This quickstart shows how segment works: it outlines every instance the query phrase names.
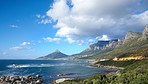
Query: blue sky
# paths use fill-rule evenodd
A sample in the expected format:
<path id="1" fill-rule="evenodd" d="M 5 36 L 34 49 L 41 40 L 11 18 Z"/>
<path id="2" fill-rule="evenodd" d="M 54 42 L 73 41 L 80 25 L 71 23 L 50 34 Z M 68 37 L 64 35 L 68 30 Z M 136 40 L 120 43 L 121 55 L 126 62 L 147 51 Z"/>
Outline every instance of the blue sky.
<path id="1" fill-rule="evenodd" d="M 41 0 L 0 0 L 0 39 L 1 37 L 0 44 L 0 59 L 31 59 L 46 55 L 53 52 L 57 49 L 64 53 L 69 55 L 81 52 L 82 51 L 87 48 L 89 44 L 93 43 L 99 40 L 106 40 L 124 37 L 127 31 L 131 30 L 141 32 L 144 28 L 148 21 L 148 10 L 147 12 L 148 6 L 147 7 L 148 1 L 144 0 L 130 0 L 132 1 L 124 0 L 113 0 L 106 2 L 98 0 Z M 122 12 L 118 11 L 122 10 Z"/>
<path id="2" fill-rule="evenodd" d="M 49 9 L 50 4 L 54 3 L 53 2 L 52 0 L 11 0 L 1 0 L 0 3 L 0 11 L 1 9 L 0 18 L 0 36 L 1 40 L 0 45 L 1 46 L 0 53 L 0 58 L 5 58 L 12 59 L 10 58 L 19 59 L 24 58 L 28 59 L 46 55 L 58 49 L 62 52 L 68 54 L 78 53 L 79 52 L 86 48 L 88 46 L 81 46 L 74 44 L 76 43 L 70 44 L 68 42 L 64 42 L 64 41 L 60 43 L 50 42 L 43 42 L 43 41 L 42 38 L 47 37 L 54 37 L 57 30 L 58 29 L 51 27 L 55 24 L 54 23 L 50 24 L 38 24 L 37 19 L 37 14 L 46 15 L 46 11 L 50 10 Z M 13 51 L 8 48 L 10 48 L 18 46 L 24 42 L 29 42 L 34 44 L 36 45 L 29 45 L 26 47 L 31 47 L 31 49 L 25 50 L 19 50 Z M 37 43 L 40 39 L 42 41 L 41 43 Z M 19 27 L 12 27 L 10 26 L 15 25 Z"/>

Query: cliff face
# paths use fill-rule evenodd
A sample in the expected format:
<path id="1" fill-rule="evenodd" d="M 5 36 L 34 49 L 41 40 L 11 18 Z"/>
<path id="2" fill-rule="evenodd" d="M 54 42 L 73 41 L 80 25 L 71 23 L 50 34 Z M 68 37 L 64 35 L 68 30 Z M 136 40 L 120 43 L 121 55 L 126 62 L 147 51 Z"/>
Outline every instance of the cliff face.
<path id="1" fill-rule="evenodd" d="M 75 58 L 84 57 L 91 56 L 93 54 L 103 49 L 105 45 L 106 45 L 110 42 L 108 41 L 98 41 L 98 42 L 88 46 L 88 48 L 81 52 L 77 54 L 72 55 L 72 57 L 77 57 Z"/>
<path id="2" fill-rule="evenodd" d="M 148 40 L 148 25 L 147 25 L 144 30 L 142 34 L 141 40 Z"/>
<path id="3" fill-rule="evenodd" d="M 144 45 L 145 44 L 140 44 L 139 42 L 142 40 L 142 41 L 144 40 L 148 40 L 148 25 L 147 25 L 144 30 L 143 32 L 138 32 L 128 31 L 126 35 L 123 39 L 113 40 L 112 40 L 105 42 L 99 42 L 91 45 L 85 50 L 79 54 L 77 54 L 77 57 L 85 57 L 94 55 L 95 56 L 99 56 L 101 53 L 101 57 L 102 55 L 106 56 L 104 55 L 108 56 L 107 55 L 106 53 L 110 52 L 112 54 L 113 54 L 112 50 L 120 52 L 124 51 L 122 50 L 127 51 L 125 50 L 126 48 L 129 49 L 129 48 L 133 49 L 133 47 Z M 135 40 L 133 39 L 137 39 L 135 43 L 132 43 L 131 41 Z M 140 45 L 136 44 L 137 43 L 139 43 L 139 44 Z M 89 52 L 89 54 L 87 53 L 85 52 Z M 116 53 L 115 51 L 114 53 Z M 128 44 L 129 43 L 131 44 Z M 127 44 L 129 45 L 126 45 Z"/>
<path id="4" fill-rule="evenodd" d="M 90 45 L 89 45 L 88 49 L 87 49 L 83 51 L 95 50 L 99 50 L 104 49 L 102 48 L 110 42 L 111 41 L 98 41 L 97 43 Z"/>
<path id="5" fill-rule="evenodd" d="M 118 41 L 120 40 L 113 40 L 109 41 L 109 43 L 103 47 L 103 50 L 109 48 L 114 48 L 118 45 Z"/>
<path id="6" fill-rule="evenodd" d="M 139 32 L 128 31 L 123 42 L 123 44 L 124 44 L 130 41 L 131 40 L 138 38 L 142 36 L 142 34 L 143 33 Z"/>

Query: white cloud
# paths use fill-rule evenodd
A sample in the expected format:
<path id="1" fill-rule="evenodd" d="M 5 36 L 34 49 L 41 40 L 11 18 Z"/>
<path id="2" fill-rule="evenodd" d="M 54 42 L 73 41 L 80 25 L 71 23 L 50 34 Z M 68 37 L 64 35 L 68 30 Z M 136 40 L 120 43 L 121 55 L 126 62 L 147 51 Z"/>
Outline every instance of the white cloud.
<path id="1" fill-rule="evenodd" d="M 63 17 L 67 15 L 68 15 L 69 11 L 69 8 L 67 4 L 66 5 L 66 0 L 56 0 L 56 1 L 53 5 L 49 11 L 47 11 L 47 16 L 48 16 L 52 17 L 54 21 Z"/>
<path id="2" fill-rule="evenodd" d="M 29 47 L 24 47 L 16 46 L 18 47 L 13 47 L 9 49 L 12 50 L 17 51 L 24 50 L 32 49 Z"/>
<path id="3" fill-rule="evenodd" d="M 47 16 L 38 14 L 35 16 L 39 19 L 35 20 L 39 23 L 37 24 L 45 24 L 52 23 L 51 19 L 45 18 Z"/>
<path id="4" fill-rule="evenodd" d="M 105 41 L 110 40 L 107 35 L 103 35 L 100 37 L 96 37 L 96 41 L 97 40 Z"/>
<path id="5" fill-rule="evenodd" d="M 68 38 L 63 41 L 68 41 L 68 43 L 74 43 L 76 41 L 71 39 L 72 38 Z"/>
<path id="6" fill-rule="evenodd" d="M 133 31 L 142 31 L 145 25 L 148 24 L 148 11 L 143 12 L 145 13 L 139 14 L 134 14 L 137 12 L 145 10 L 147 7 L 148 9 L 148 5 L 143 5 L 148 3 L 147 1 L 143 1 L 146 3 L 141 3 L 142 0 L 96 0 L 72 0 L 71 6 L 72 5 L 74 6 L 71 8 L 66 4 L 66 0 L 55 0 L 55 1 L 51 7 L 52 8 L 47 11 L 47 16 L 48 16 L 53 19 L 51 20 L 57 21 L 57 24 L 53 27 L 59 28 L 55 36 L 64 37 L 71 40 L 68 42 L 75 42 L 85 39 L 89 37 L 96 38 L 94 37 L 105 35 L 111 38 L 119 38 L 123 37 L 126 33 L 126 32 L 130 30 Z M 106 40 L 105 36 L 101 39 L 103 40 L 105 39 Z"/>
<path id="7" fill-rule="evenodd" d="M 84 46 L 85 42 L 84 40 L 81 40 L 77 41 L 78 45 L 82 46 L 83 44 Z"/>
<path id="8" fill-rule="evenodd" d="M 42 16 L 41 17 L 41 18 L 45 18 L 47 16 L 44 15 Z"/>
<path id="9" fill-rule="evenodd" d="M 89 39 L 88 42 L 88 44 L 93 44 L 95 41 L 93 39 Z"/>
<path id="10" fill-rule="evenodd" d="M 18 28 L 18 26 L 16 25 L 10 25 L 10 27 L 14 28 Z"/>
<path id="11" fill-rule="evenodd" d="M 39 18 L 42 16 L 39 14 L 37 14 L 36 17 Z"/>
<path id="12" fill-rule="evenodd" d="M 23 46 L 35 45 L 35 44 L 28 42 L 24 42 L 20 45 Z"/>
<path id="13" fill-rule="evenodd" d="M 5 55 L 8 53 L 6 52 L 1 53 L 4 55 Z"/>
<path id="14" fill-rule="evenodd" d="M 41 22 L 37 22 L 40 24 L 46 24 L 51 23 L 53 22 L 49 19 L 42 19 Z"/>
<path id="15" fill-rule="evenodd" d="M 49 37 L 45 38 L 41 38 L 45 41 L 52 42 L 60 43 L 62 40 L 61 38 L 54 38 Z"/>

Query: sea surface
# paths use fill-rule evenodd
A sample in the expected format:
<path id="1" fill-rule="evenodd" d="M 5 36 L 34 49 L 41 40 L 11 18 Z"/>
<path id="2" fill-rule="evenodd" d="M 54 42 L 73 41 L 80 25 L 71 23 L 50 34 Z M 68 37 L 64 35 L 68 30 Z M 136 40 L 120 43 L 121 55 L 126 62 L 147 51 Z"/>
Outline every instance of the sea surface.
<path id="1" fill-rule="evenodd" d="M 115 72 L 116 70 L 107 69 L 103 68 L 96 68 L 88 66 L 87 64 L 91 64 L 84 60 L 80 60 L 76 62 L 75 60 L 0 60 L 0 76 L 23 76 L 34 75 L 34 76 L 38 74 L 42 75 L 42 78 L 40 79 L 47 79 L 44 82 L 44 84 L 48 84 L 56 79 L 61 78 L 87 78 L 93 75 L 102 74 L 110 73 L 111 72 Z M 67 74 L 70 73 L 75 73 L 75 74 L 67 76 L 58 77 L 57 74 Z"/>

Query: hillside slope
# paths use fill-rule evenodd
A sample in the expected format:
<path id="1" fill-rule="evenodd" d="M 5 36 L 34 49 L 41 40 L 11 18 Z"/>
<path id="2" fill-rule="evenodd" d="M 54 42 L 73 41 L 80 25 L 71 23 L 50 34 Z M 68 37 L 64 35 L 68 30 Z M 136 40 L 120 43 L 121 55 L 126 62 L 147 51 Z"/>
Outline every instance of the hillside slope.
<path id="1" fill-rule="evenodd" d="M 126 34 L 125 38 L 122 39 L 117 41 L 118 42 L 113 43 L 115 44 L 114 47 L 106 47 L 102 50 L 98 52 L 93 54 L 92 56 L 81 58 L 82 59 L 96 59 L 105 58 L 109 58 L 109 59 L 114 57 L 118 57 L 124 54 L 134 50 L 144 48 L 148 48 L 148 25 L 147 25 L 142 33 L 138 32 L 134 32 L 130 31 Z M 110 45 L 110 43 L 106 45 L 106 46 Z"/>

